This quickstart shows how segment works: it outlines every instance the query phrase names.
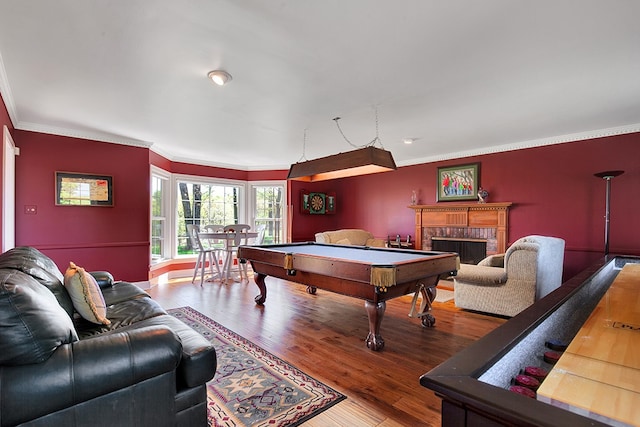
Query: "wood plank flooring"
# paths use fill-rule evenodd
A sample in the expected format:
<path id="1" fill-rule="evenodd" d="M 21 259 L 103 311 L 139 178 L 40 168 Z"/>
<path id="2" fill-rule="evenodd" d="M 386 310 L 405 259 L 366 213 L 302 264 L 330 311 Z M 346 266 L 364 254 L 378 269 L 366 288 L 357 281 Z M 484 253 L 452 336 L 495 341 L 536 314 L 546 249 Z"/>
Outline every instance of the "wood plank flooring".
<path id="1" fill-rule="evenodd" d="M 419 377 L 471 343 L 503 323 L 504 319 L 457 309 L 453 302 L 435 303 L 432 313 L 436 318 L 436 327 L 423 329 L 419 320 L 408 317 L 412 296 L 407 296 L 388 301 L 381 329 L 386 348 L 379 352 L 370 351 L 363 342 L 369 330 L 363 301 L 320 290 L 314 295 L 307 294 L 305 286 L 267 277 L 267 301 L 264 306 L 257 306 L 253 299 L 259 292 L 253 281 L 249 282 L 191 284 L 190 278 L 156 286 L 147 291 L 165 308 L 190 306 L 347 396 L 345 400 L 303 424 L 307 427 L 344 426 L 354 427 L 363 426 L 440 426 L 440 400 L 433 392 L 419 385 Z"/>

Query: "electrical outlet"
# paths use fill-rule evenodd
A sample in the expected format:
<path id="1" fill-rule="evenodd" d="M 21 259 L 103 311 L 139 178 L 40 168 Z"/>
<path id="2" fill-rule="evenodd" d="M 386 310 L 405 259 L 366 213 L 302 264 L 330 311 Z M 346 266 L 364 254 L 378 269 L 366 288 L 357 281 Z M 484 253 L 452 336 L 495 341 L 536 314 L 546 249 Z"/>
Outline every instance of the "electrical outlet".
<path id="1" fill-rule="evenodd" d="M 26 214 L 33 215 L 37 214 L 37 206 L 35 205 L 25 205 L 24 208 L 24 213 Z"/>

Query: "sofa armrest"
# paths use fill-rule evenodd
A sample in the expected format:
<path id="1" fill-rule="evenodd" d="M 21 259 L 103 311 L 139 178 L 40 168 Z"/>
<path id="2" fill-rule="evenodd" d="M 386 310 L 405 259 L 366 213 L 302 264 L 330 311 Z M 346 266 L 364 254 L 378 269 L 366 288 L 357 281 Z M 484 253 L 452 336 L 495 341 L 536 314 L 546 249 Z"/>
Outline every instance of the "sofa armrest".
<path id="1" fill-rule="evenodd" d="M 385 247 L 386 245 L 386 240 L 382 239 L 374 238 L 370 238 L 366 240 L 365 246 L 372 247 Z"/>
<path id="2" fill-rule="evenodd" d="M 315 234 L 315 241 L 318 243 L 331 243 L 329 235 L 325 232 L 320 232 Z"/>
<path id="3" fill-rule="evenodd" d="M 461 264 L 454 281 L 459 282 L 457 281 L 479 285 L 489 286 L 502 284 L 507 281 L 507 273 L 504 268 L 473 265 Z"/>
<path id="4" fill-rule="evenodd" d="M 0 389 L 2 389 L 2 423 L 8 425 L 14 425 L 43 416 L 139 383 L 150 378 L 175 370 L 180 360 L 182 346 L 177 336 L 169 328 L 156 326 L 101 336 L 59 346 L 47 361 L 42 363 L 9 367 L 3 367 L 0 371 Z M 24 404 L 31 401 L 35 404 Z"/>
<path id="5" fill-rule="evenodd" d="M 173 316 L 167 314 L 153 317 L 143 320 L 137 324 L 152 325 L 161 325 L 169 328 L 179 337 L 182 344 L 182 355 L 180 363 L 177 369 L 177 380 L 178 389 L 186 387 L 190 388 L 204 384 L 213 378 L 217 367 L 217 355 L 214 347 L 209 340 L 192 328 L 180 320 Z"/>
<path id="6" fill-rule="evenodd" d="M 110 272 L 104 271 L 96 271 L 94 272 L 89 272 L 94 278 L 100 287 L 100 288 L 104 288 L 112 286 L 114 282 L 114 279 Z"/>

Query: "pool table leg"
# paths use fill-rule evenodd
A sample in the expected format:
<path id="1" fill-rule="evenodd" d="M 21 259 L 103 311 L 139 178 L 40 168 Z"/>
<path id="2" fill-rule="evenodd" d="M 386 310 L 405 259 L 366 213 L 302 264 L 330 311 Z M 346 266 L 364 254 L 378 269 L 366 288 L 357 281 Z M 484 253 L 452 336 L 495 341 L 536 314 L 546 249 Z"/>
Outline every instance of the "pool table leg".
<path id="1" fill-rule="evenodd" d="M 426 304 L 423 313 L 420 314 L 421 322 L 424 327 L 434 327 L 436 320 L 434 316 L 428 313 L 431 309 L 432 305 L 430 304 L 435 300 L 436 294 L 436 287 L 438 280 L 437 276 L 433 284 L 422 286 L 421 289 L 422 296 Z"/>
<path id="2" fill-rule="evenodd" d="M 260 294 L 254 298 L 255 303 L 259 305 L 263 305 L 266 300 L 267 292 L 265 282 L 266 275 L 261 273 L 254 273 L 254 280 L 260 291 Z"/>
<path id="3" fill-rule="evenodd" d="M 386 302 L 382 301 L 377 303 L 365 299 L 365 308 L 367 312 L 369 323 L 369 333 L 366 339 L 366 343 L 367 347 L 374 351 L 381 350 L 384 346 L 384 340 L 380 334 L 380 327 L 386 307 Z"/>

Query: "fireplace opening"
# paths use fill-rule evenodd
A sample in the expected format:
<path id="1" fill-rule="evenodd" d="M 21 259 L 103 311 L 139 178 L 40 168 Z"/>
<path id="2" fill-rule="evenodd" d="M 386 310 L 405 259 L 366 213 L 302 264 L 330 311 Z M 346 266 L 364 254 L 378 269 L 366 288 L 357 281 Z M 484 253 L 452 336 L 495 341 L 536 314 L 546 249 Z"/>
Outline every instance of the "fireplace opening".
<path id="1" fill-rule="evenodd" d="M 432 237 L 432 250 L 436 251 L 455 252 L 459 254 L 460 260 L 461 263 L 470 264 L 476 264 L 486 257 L 486 248 L 487 244 L 486 240 L 474 239 L 461 239 L 437 237 Z"/>

